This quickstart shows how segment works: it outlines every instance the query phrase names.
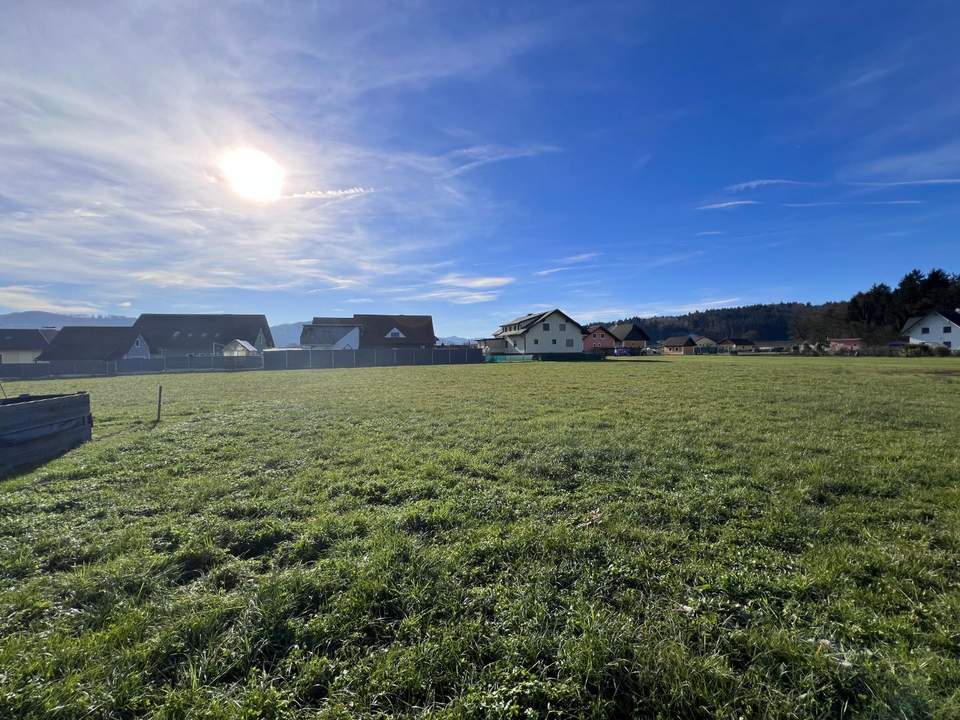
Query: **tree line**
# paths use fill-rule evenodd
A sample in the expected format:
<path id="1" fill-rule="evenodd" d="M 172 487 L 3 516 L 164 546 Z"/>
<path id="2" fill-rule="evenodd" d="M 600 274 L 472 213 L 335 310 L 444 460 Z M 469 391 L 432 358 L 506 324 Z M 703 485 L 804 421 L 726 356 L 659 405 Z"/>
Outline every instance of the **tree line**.
<path id="1" fill-rule="evenodd" d="M 639 324 L 654 341 L 676 335 L 695 334 L 708 336 L 718 340 L 728 337 L 774 340 L 783 339 L 821 341 L 829 337 L 862 337 L 867 343 L 882 344 L 899 338 L 901 329 L 908 318 L 939 308 L 960 308 L 960 275 L 949 273 L 941 269 L 933 269 L 926 273 L 915 269 L 905 275 L 894 289 L 883 283 L 873 285 L 869 290 L 858 292 L 848 300 L 820 304 L 794 303 L 759 304 L 741 307 L 698 311 L 679 316 L 631 317 L 623 320 Z"/>

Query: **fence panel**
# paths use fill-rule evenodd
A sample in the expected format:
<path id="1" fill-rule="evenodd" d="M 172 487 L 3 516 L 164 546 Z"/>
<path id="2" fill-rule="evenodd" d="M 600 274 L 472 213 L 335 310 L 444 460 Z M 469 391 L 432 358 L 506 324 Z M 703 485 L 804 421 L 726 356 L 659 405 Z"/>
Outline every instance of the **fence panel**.
<path id="1" fill-rule="evenodd" d="M 23 380 L 63 376 L 160 373 L 168 371 L 241 370 L 264 369 L 269 370 L 349 368 L 362 367 L 483 363 L 485 358 L 481 350 L 474 348 L 445 348 L 429 349 L 399 348 L 386 349 L 330 350 L 288 349 L 268 352 L 255 356 L 216 356 L 212 355 L 168 356 L 161 358 L 135 358 L 109 362 L 99 361 L 56 361 L 45 363 L 0 364 L 0 380 Z"/>

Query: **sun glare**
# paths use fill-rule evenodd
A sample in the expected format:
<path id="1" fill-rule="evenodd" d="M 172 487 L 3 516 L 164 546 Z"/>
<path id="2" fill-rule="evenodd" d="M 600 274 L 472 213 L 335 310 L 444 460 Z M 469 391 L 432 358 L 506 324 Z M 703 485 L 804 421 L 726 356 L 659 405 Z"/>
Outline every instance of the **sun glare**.
<path id="1" fill-rule="evenodd" d="M 283 190 L 284 176 L 283 168 L 271 157 L 262 151 L 251 147 L 237 147 L 225 151 L 218 160 L 218 165 L 233 192 L 246 200 L 262 203 L 272 202 L 280 198 Z"/>

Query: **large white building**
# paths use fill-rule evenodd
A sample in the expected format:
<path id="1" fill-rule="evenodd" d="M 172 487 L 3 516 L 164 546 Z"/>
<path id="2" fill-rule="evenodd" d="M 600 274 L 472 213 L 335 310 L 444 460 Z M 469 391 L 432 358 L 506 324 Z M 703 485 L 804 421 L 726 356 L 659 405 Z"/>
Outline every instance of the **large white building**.
<path id="1" fill-rule="evenodd" d="M 938 346 L 942 346 L 953 349 L 960 349 L 960 307 L 953 310 L 931 311 L 921 317 L 913 317 L 908 320 L 901 331 L 901 335 L 908 337 L 911 344 L 924 344 Z"/>
<path id="2" fill-rule="evenodd" d="M 482 339 L 477 342 L 485 352 L 491 354 L 565 354 L 583 352 L 583 327 L 559 309 L 549 311 L 532 313 L 514 319 L 500 326 L 491 338 Z"/>

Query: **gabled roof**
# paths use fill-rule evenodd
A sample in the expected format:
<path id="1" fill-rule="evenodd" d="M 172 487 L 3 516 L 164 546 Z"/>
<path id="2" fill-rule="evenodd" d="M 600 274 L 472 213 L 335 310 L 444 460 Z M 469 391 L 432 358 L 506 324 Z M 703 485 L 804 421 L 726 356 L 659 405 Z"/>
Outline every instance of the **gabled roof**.
<path id="1" fill-rule="evenodd" d="M 620 342 L 631 341 L 650 341 L 649 337 L 642 328 L 635 323 L 623 322 L 625 323 L 617 323 L 607 328 Z"/>
<path id="2" fill-rule="evenodd" d="M 353 328 L 360 327 L 360 344 L 362 348 L 381 347 L 409 347 L 434 346 L 437 340 L 433 328 L 432 315 L 396 315 L 356 314 L 351 318 L 314 317 L 312 324 L 304 326 L 301 335 L 301 345 L 332 345 L 341 339 Z M 403 337 L 392 337 L 388 334 L 394 330 L 399 331 Z"/>
<path id="3" fill-rule="evenodd" d="M 353 319 L 361 325 L 361 347 L 389 346 L 393 347 L 408 346 L 434 346 L 437 340 L 433 329 L 432 315 L 389 315 L 355 314 Z M 388 337 L 389 332 L 395 329 L 402 333 L 403 337 Z"/>
<path id="4" fill-rule="evenodd" d="M 265 315 L 203 314 L 142 314 L 134 325 L 147 341 L 152 353 L 172 355 L 183 354 L 210 354 L 221 351 L 223 346 L 236 338 L 255 344 L 261 332 L 267 348 L 275 346 Z"/>
<path id="5" fill-rule="evenodd" d="M 744 338 L 725 338 L 717 344 L 722 345 L 754 345 L 754 342 L 748 339 Z"/>
<path id="6" fill-rule="evenodd" d="M 317 346 L 333 346 L 353 330 L 359 327 L 355 322 L 349 325 L 337 323 L 304 325 L 301 332 L 300 345 Z M 324 320 L 324 318 L 315 318 L 315 320 Z"/>
<path id="7" fill-rule="evenodd" d="M 689 335 L 686 336 L 675 336 L 667 338 L 661 341 L 661 346 L 692 346 L 697 345 Z"/>
<path id="8" fill-rule="evenodd" d="M 900 332 L 901 335 L 906 335 L 913 327 L 932 315 L 939 315 L 948 321 L 960 327 L 960 307 L 953 309 L 943 309 L 933 310 L 922 316 L 911 317 L 906 322 Z"/>
<path id="9" fill-rule="evenodd" d="M 501 325 L 499 330 L 493 334 L 497 337 L 525 334 L 532 327 L 555 313 L 559 314 L 583 333 L 585 329 L 568 315 L 559 309 L 557 308 L 545 312 L 531 313 L 515 318 L 507 323 Z M 519 329 L 508 331 L 503 328 L 513 325 L 520 325 Z"/>
<path id="10" fill-rule="evenodd" d="M 46 348 L 49 344 L 48 340 L 40 330 L 32 329 L 0 329 L 0 351 L 23 351 L 42 350 Z"/>
<path id="11" fill-rule="evenodd" d="M 134 327 L 94 326 L 65 326 L 56 336 L 45 351 L 37 359 L 41 361 L 65 361 L 90 360 L 111 361 L 120 359 L 130 350 L 141 333 Z"/>
<path id="12" fill-rule="evenodd" d="M 616 339 L 616 337 L 612 334 L 608 328 L 601 324 L 594 324 L 584 328 L 583 331 L 584 334 L 591 334 L 596 332 L 600 332 Z"/>

